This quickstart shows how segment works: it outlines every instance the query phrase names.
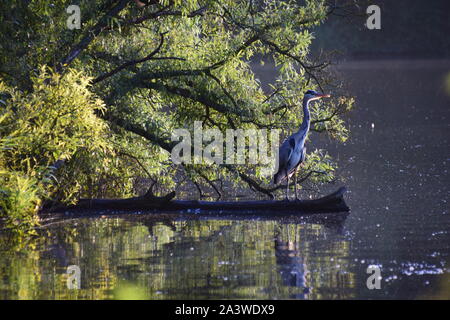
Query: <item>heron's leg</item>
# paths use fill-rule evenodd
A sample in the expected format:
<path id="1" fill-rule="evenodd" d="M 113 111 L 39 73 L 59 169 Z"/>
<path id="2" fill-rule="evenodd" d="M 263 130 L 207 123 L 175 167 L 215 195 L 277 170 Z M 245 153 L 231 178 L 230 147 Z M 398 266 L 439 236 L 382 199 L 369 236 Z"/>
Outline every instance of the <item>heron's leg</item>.
<path id="1" fill-rule="evenodd" d="M 287 182 L 286 193 L 286 200 L 289 201 L 288 193 L 289 189 L 289 184 L 290 178 L 288 174 L 287 178 Z"/>
<path id="2" fill-rule="evenodd" d="M 297 167 L 294 172 L 294 180 L 295 186 L 294 184 L 295 190 L 295 199 L 298 200 L 297 189 Z"/>

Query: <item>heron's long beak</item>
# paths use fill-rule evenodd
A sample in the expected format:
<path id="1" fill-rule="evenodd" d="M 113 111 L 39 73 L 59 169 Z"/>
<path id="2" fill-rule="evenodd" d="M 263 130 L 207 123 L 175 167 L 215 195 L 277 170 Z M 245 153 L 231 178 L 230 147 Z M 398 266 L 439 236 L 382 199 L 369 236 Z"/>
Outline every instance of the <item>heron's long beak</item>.
<path id="1" fill-rule="evenodd" d="M 322 98 L 328 98 L 331 96 L 328 94 L 318 94 L 317 97 Z"/>

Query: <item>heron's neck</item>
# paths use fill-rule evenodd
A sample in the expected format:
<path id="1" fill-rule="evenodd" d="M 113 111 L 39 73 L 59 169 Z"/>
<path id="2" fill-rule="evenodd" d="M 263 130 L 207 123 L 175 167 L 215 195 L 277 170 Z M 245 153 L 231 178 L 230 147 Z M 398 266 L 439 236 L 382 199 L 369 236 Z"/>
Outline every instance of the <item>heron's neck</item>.
<path id="1" fill-rule="evenodd" d="M 309 104 L 310 100 L 308 99 L 304 99 L 303 102 L 303 113 L 304 115 L 302 123 L 299 129 L 299 131 L 305 131 L 306 133 L 309 131 L 310 125 L 310 117 Z"/>

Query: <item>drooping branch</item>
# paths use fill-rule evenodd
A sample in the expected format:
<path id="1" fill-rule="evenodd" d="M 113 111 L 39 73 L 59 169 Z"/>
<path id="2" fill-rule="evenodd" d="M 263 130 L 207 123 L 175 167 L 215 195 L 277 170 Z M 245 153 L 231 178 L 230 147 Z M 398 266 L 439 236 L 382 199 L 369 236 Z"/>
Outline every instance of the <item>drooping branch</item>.
<path id="1" fill-rule="evenodd" d="M 148 178 L 152 178 L 150 177 L 152 176 L 145 166 L 138 157 L 135 156 L 123 151 L 119 151 L 118 154 L 121 155 L 128 157 L 134 160 L 141 168 L 147 175 Z"/>
<path id="2" fill-rule="evenodd" d="M 125 120 L 110 113 L 104 114 L 100 112 L 96 112 L 97 116 L 127 131 L 135 134 L 142 137 L 156 145 L 164 149 L 170 153 L 175 145 L 175 143 L 168 141 L 162 137 L 155 134 L 135 124 L 128 122 Z"/>
<path id="3" fill-rule="evenodd" d="M 195 170 L 200 177 L 204 179 L 209 186 L 216 192 L 218 196 L 216 200 L 218 200 L 222 197 L 222 193 L 219 190 L 215 185 L 213 181 L 212 181 L 204 174 L 200 171 L 196 169 Z"/>
<path id="4" fill-rule="evenodd" d="M 184 58 L 172 57 L 154 57 L 155 55 L 159 53 L 162 46 L 163 46 L 164 40 L 164 33 L 160 33 L 160 41 L 157 47 L 149 54 L 145 57 L 140 59 L 131 60 L 126 62 L 110 71 L 95 78 L 92 82 L 94 84 L 104 80 L 110 77 L 126 68 L 151 60 L 163 60 L 161 59 L 170 60 L 185 60 Z"/>
<path id="5" fill-rule="evenodd" d="M 159 10 L 155 12 L 149 13 L 138 18 L 130 20 L 125 21 L 124 24 L 131 25 L 135 25 L 140 24 L 146 21 L 155 19 L 160 17 L 179 16 L 183 16 L 182 12 L 178 10 L 166 10 L 170 8 L 170 4 L 169 6 L 166 6 Z M 203 16 L 206 10 L 207 10 L 207 6 L 204 6 L 187 14 L 186 16 L 191 18 L 194 17 L 199 16 Z"/>
<path id="6" fill-rule="evenodd" d="M 56 71 L 60 73 L 76 59 L 82 51 L 86 49 L 95 38 L 101 34 L 101 33 L 110 29 L 108 22 L 109 19 L 117 16 L 127 5 L 132 0 L 121 0 L 98 21 L 96 25 L 86 32 L 83 38 L 75 45 L 72 48 L 69 52 L 56 66 Z M 166 6 L 159 10 L 137 19 L 125 21 L 126 25 L 138 24 L 148 20 L 157 18 L 163 16 L 182 16 L 182 11 L 165 11 L 171 6 Z M 120 67 L 120 69 L 112 73 L 111 75 L 131 65 L 149 60 L 148 55 L 146 58 L 131 61 Z M 192 17 L 204 14 L 204 11 L 208 8 L 205 6 L 194 11 L 187 15 L 188 17 Z M 174 57 L 162 57 L 158 59 L 181 59 Z M 96 80 L 96 83 L 104 79 L 101 78 Z"/>
<path id="7" fill-rule="evenodd" d="M 274 199 L 274 195 L 268 190 L 255 181 L 246 174 L 237 170 L 233 167 L 229 165 L 224 165 L 224 167 L 228 170 L 232 172 L 237 173 L 242 180 L 247 183 L 251 189 L 264 194 L 270 197 L 270 199 Z"/>
<path id="8" fill-rule="evenodd" d="M 135 70 L 136 74 L 132 79 L 123 79 L 124 83 L 123 87 L 128 87 L 128 90 L 124 90 L 111 92 L 109 96 L 104 99 L 107 103 L 113 100 L 119 95 L 124 95 L 131 90 L 130 84 L 133 84 L 137 87 L 154 89 L 159 91 L 163 91 L 175 93 L 178 89 L 174 87 L 172 91 L 170 87 L 164 88 L 165 85 L 157 83 L 150 83 L 151 80 L 158 79 L 166 79 L 187 76 L 208 76 L 214 70 L 219 68 L 225 64 L 231 59 L 260 39 L 260 38 L 265 31 L 270 28 L 270 24 L 260 31 L 251 36 L 241 45 L 237 48 L 231 51 L 225 58 L 205 67 L 197 69 L 172 70 L 160 72 L 147 72 L 140 73 Z M 213 105 L 219 109 L 215 111 L 222 112 L 220 109 L 233 113 L 237 113 L 237 110 L 231 111 L 232 109 L 227 106 L 215 103 L 207 95 L 198 95 L 186 89 L 179 88 L 180 95 L 190 99 L 201 103 L 212 108 Z M 234 128 L 232 119 L 227 115 L 228 124 Z M 243 115 L 247 117 L 252 115 Z"/>
<path id="9" fill-rule="evenodd" d="M 338 116 L 343 114 L 348 110 L 345 104 L 341 103 L 339 103 L 334 109 L 329 116 L 328 116 L 311 121 L 311 130 L 317 132 L 321 132 L 325 131 L 325 127 L 323 128 L 318 128 L 317 125 L 320 124 L 332 121 Z M 335 129 L 332 128 L 327 128 L 326 131 L 331 132 Z"/>
<path id="10" fill-rule="evenodd" d="M 272 199 L 274 198 L 274 192 L 281 189 L 286 189 L 286 184 L 282 184 L 269 188 L 263 186 L 248 175 L 236 169 L 235 167 L 225 164 L 224 167 L 231 172 L 235 174 L 238 174 L 241 179 L 253 190 L 259 192 L 268 196 Z M 310 170 L 302 177 L 296 182 L 301 183 L 307 180 L 314 174 L 326 174 L 323 172 L 314 170 Z"/>
<path id="11" fill-rule="evenodd" d="M 79 55 L 82 51 L 86 49 L 95 38 L 108 27 L 108 20 L 113 17 L 117 16 L 127 5 L 131 0 L 121 0 L 98 21 L 96 25 L 87 31 L 81 41 L 74 46 L 70 51 L 56 66 L 56 70 L 58 73 L 62 73 L 64 69 L 74 61 Z"/>
<path id="12" fill-rule="evenodd" d="M 291 53 L 289 49 L 283 49 L 281 48 L 275 43 L 266 39 L 262 39 L 261 41 L 266 44 L 273 48 L 276 52 L 280 54 L 288 57 L 292 59 L 298 63 L 304 70 L 307 73 L 308 77 L 313 78 L 316 83 L 323 92 L 323 88 L 318 78 L 314 72 L 314 69 L 319 69 L 317 68 L 323 69 L 329 64 L 325 63 L 324 63 L 317 65 L 312 66 L 308 65 L 302 61 L 299 57 L 297 57 Z M 308 81 L 309 83 L 309 78 Z"/>
<path id="13" fill-rule="evenodd" d="M 322 119 L 315 120 L 311 122 L 311 131 L 319 132 L 319 133 L 324 131 L 324 129 L 318 129 L 316 125 L 322 123 L 332 121 L 334 117 L 338 114 L 338 111 L 336 109 L 330 116 Z M 330 131 L 329 129 L 328 131 Z"/>
<path id="14" fill-rule="evenodd" d="M 205 94 L 201 92 L 197 92 L 184 88 L 176 87 L 160 83 L 148 82 L 140 83 L 141 87 L 152 89 L 163 92 L 167 92 L 202 104 L 211 108 L 212 109 L 224 114 L 235 114 L 239 116 L 251 116 L 247 110 L 239 109 L 241 110 L 235 110 L 235 108 L 224 104 L 218 103 L 215 99 L 211 99 L 211 94 Z"/>
<path id="15" fill-rule="evenodd" d="M 225 87 L 223 85 L 221 81 L 215 76 L 210 72 L 209 71 L 205 74 L 214 80 L 218 85 L 234 106 L 237 111 L 239 108 L 236 101 L 235 100 Z"/>
<path id="16" fill-rule="evenodd" d="M 339 1 L 339 5 L 336 0 L 327 0 L 326 2 L 328 7 L 327 16 L 335 16 L 343 18 L 347 18 L 351 19 L 356 17 L 357 18 L 366 18 L 367 14 L 363 8 L 366 8 L 371 2 L 368 0 L 355 0 Z"/>

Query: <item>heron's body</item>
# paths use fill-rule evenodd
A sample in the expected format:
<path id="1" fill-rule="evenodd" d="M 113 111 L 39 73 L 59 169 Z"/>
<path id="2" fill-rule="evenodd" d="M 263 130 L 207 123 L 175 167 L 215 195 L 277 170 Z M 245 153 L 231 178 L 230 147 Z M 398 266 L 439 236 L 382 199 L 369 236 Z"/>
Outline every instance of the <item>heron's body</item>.
<path id="1" fill-rule="evenodd" d="M 274 183 L 278 184 L 285 179 L 288 180 L 286 192 L 286 198 L 288 198 L 289 179 L 292 175 L 296 175 L 296 172 L 300 164 L 305 160 L 306 152 L 305 142 L 309 133 L 310 125 L 310 118 L 309 105 L 310 101 L 316 100 L 327 95 L 320 95 L 314 91 L 308 90 L 303 100 L 303 113 L 304 115 L 302 123 L 298 131 L 284 141 L 279 150 L 279 162 L 278 171 L 274 176 Z M 297 199 L 297 184 L 295 180 L 295 194 Z"/>
<path id="2" fill-rule="evenodd" d="M 304 145 L 307 133 L 299 131 L 284 141 L 280 148 L 279 153 L 279 167 L 278 172 L 274 175 L 275 184 L 278 184 L 289 176 L 290 178 L 294 173 L 295 169 L 305 160 L 306 149 Z"/>

